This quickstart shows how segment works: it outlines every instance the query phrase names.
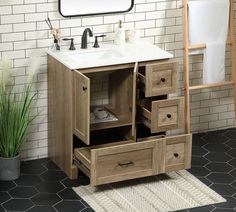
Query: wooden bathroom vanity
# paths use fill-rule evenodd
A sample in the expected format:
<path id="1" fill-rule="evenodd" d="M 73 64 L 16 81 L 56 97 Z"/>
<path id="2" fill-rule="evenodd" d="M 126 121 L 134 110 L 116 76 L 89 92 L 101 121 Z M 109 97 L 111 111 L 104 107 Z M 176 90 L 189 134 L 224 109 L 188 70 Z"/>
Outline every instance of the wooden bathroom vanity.
<path id="1" fill-rule="evenodd" d="M 148 47 L 146 51 L 151 48 L 150 55 L 141 47 L 142 51 L 138 53 L 131 52 L 133 57 L 124 56 L 122 63 L 120 58 L 108 58 L 102 66 L 100 60 L 97 65 L 93 60 L 89 66 L 75 64 L 71 66 L 72 57 L 64 59 L 61 53 L 55 53 L 48 51 L 48 144 L 49 157 L 54 162 L 72 179 L 76 179 L 78 175 L 78 168 L 90 178 L 91 185 L 97 185 L 165 173 L 170 171 L 191 168 L 191 134 L 183 134 L 172 136 L 167 136 L 166 131 L 184 127 L 184 101 L 183 97 L 169 99 L 168 94 L 176 92 L 177 84 L 178 63 L 170 59 L 171 54 L 160 55 L 156 54 L 155 50 L 165 52 L 154 46 Z M 91 123 L 91 111 L 96 107 L 92 103 L 91 96 L 96 89 L 96 79 L 102 79 L 106 77 L 107 99 L 99 107 L 104 108 L 116 117 L 115 121 Z M 143 58 L 136 54 L 143 54 Z"/>

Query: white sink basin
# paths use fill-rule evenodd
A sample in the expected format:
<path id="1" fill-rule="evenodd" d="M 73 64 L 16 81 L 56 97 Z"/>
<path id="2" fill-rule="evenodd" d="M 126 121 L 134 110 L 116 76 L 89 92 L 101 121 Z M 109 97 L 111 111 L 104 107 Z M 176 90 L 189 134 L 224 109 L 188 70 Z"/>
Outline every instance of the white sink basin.
<path id="1" fill-rule="evenodd" d="M 171 58 L 174 56 L 169 53 L 155 46 L 142 41 L 143 42 L 132 44 L 126 44 L 122 46 L 110 44 L 104 44 L 99 47 L 101 48 L 94 48 L 90 47 L 87 49 L 78 49 L 74 51 L 63 50 L 54 52 L 56 51 L 47 50 L 47 53 L 52 56 L 63 64 L 70 69 L 79 69 L 95 67 L 107 66 L 112 65 L 125 64 L 138 62 L 165 59 Z"/>
<path id="2" fill-rule="evenodd" d="M 69 58 L 78 62 L 85 63 L 91 62 L 92 63 L 96 61 L 97 60 L 103 60 L 114 59 L 124 57 L 124 54 L 121 53 L 113 49 L 101 49 L 97 50 L 98 49 L 94 50 L 87 50 L 75 52 L 68 53 L 67 55 Z"/>

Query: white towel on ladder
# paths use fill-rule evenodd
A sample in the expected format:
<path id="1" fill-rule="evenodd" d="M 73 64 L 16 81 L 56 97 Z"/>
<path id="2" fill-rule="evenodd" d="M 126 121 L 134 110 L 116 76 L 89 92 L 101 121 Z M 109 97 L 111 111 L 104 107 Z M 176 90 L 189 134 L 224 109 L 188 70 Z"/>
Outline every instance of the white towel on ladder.
<path id="1" fill-rule="evenodd" d="M 206 44 L 206 49 L 202 52 L 204 53 L 203 76 L 203 84 L 215 83 L 220 82 L 225 80 L 225 51 L 227 38 L 229 17 L 229 7 L 230 5 L 229 0 L 195 0 L 193 1 L 189 1 L 188 5 L 189 7 L 189 40 L 190 44 Z"/>

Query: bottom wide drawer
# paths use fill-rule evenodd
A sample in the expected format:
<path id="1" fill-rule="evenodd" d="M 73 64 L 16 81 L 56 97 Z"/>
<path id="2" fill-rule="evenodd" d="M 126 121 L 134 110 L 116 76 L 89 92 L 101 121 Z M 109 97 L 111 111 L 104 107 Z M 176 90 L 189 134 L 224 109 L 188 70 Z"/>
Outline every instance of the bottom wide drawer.
<path id="1" fill-rule="evenodd" d="M 75 149 L 74 154 L 74 159 L 75 165 L 87 175 L 90 179 L 91 185 L 97 185 L 114 182 L 131 179 L 153 175 L 158 173 L 158 166 L 154 164 L 156 164 L 158 160 L 158 150 L 159 152 L 158 143 L 154 140 L 137 143 L 132 142 L 128 143 L 121 142 L 113 144 L 97 146 L 93 147 L 88 147 Z"/>

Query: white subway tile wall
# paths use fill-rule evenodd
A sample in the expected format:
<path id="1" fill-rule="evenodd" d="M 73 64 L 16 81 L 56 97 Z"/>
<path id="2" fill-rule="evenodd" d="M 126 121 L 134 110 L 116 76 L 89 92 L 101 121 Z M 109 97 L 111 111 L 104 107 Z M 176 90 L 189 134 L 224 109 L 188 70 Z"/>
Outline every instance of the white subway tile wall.
<path id="1" fill-rule="evenodd" d="M 76 48 L 79 48 L 82 32 L 86 27 L 90 27 L 95 34 L 105 33 L 107 35 L 102 42 L 113 42 L 113 34 L 119 20 L 123 20 L 125 29 L 130 29 L 135 28 L 140 29 L 140 34 L 142 38 L 174 54 L 175 58 L 180 62 L 181 66 L 179 77 L 179 85 L 178 94 L 182 94 L 183 77 L 182 68 L 182 51 L 183 47 L 182 36 L 182 15 L 180 7 L 181 5 L 181 0 L 135 0 L 134 8 L 130 12 L 126 13 L 85 17 L 63 18 L 58 11 L 58 0 L 0 0 L 0 59 L 9 59 L 13 77 L 17 85 L 22 86 L 26 82 L 29 70 L 30 61 L 30 57 L 37 56 L 40 63 L 40 69 L 34 83 L 34 90 L 38 92 L 38 98 L 34 110 L 40 113 L 30 128 L 30 134 L 27 142 L 22 149 L 22 159 L 30 159 L 46 157 L 47 155 L 47 62 L 44 50 L 51 47 L 53 39 L 44 20 L 48 15 L 52 21 L 53 26 L 61 28 L 61 37 L 75 37 Z M 234 93 L 230 87 L 224 87 L 191 92 L 191 128 L 192 132 L 196 132 L 220 129 L 235 126 L 234 113 L 234 107 L 232 95 Z M 192 84 L 196 84 L 201 83 L 202 71 L 202 55 L 190 57 L 190 75 Z M 99 103 L 107 104 L 107 90 L 108 87 L 106 77 L 101 84 L 93 84 L 94 91 L 92 103 L 95 105 Z M 227 79 L 230 79 L 230 55 L 227 51 L 226 61 Z M 62 48 L 68 48 L 69 42 L 61 42 Z M 90 38 L 90 43 L 94 40 Z"/>

